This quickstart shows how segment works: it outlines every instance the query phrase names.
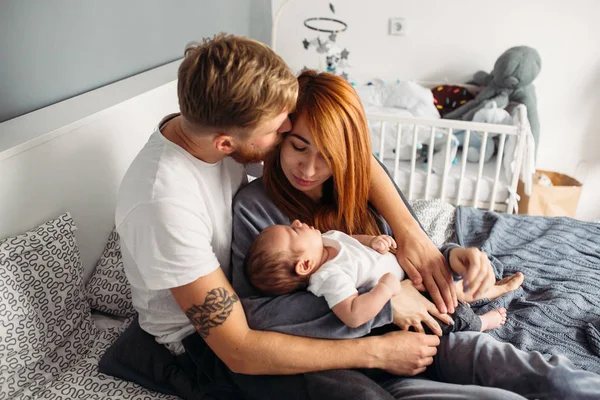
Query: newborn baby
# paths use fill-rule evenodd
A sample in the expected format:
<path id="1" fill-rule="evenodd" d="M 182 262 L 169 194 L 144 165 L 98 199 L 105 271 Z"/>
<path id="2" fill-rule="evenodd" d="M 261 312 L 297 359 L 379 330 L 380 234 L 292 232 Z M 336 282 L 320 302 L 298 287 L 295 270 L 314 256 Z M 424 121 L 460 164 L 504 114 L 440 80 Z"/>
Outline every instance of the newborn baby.
<path id="1" fill-rule="evenodd" d="M 251 247 L 246 258 L 246 272 L 252 284 L 265 295 L 280 295 L 306 289 L 317 296 L 323 296 L 334 313 L 348 326 L 357 327 L 374 318 L 391 298 L 412 285 L 409 279 L 402 281 L 405 275 L 396 258 L 390 251 L 397 245 L 391 236 L 347 235 L 338 231 L 330 231 L 325 234 L 296 220 L 290 226 L 274 225 L 262 231 Z M 444 332 L 469 330 L 478 331 L 493 329 L 504 324 L 506 320 L 506 310 L 501 307 L 478 317 L 466 303 L 460 302 L 449 325 L 444 326 Z M 368 293 L 359 294 L 357 288 L 372 288 Z"/>

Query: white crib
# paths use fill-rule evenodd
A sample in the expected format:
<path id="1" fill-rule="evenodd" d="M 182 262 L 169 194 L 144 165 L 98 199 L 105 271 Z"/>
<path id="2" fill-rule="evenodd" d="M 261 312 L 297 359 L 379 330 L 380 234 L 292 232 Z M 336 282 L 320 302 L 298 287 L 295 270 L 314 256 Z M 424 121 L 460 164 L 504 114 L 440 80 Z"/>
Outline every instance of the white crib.
<path id="1" fill-rule="evenodd" d="M 454 120 L 418 118 L 371 113 L 367 112 L 373 145 L 373 152 L 388 169 L 396 183 L 409 200 L 420 199 L 438 199 L 456 205 L 464 205 L 501 212 L 511 213 L 516 212 L 517 199 L 516 190 L 528 143 L 528 138 L 531 134 L 526 107 L 518 104 L 513 113 L 513 125 L 498 125 Z M 480 154 L 485 154 L 488 135 L 497 134 L 499 139 L 496 155 L 486 164 L 481 156 L 479 163 L 467 162 L 467 152 L 459 150 L 456 156 L 457 165 L 453 165 L 452 154 L 452 134 L 460 131 L 465 131 L 464 148 L 468 148 L 472 132 L 478 132 L 482 137 Z M 424 165 L 417 164 L 420 159 L 418 143 L 422 141 L 423 133 L 430 138 L 424 142 L 429 145 L 427 159 L 432 160 L 434 156 L 434 141 L 440 142 L 440 135 L 445 141 L 444 152 L 440 155 L 445 160 L 442 173 L 434 173 L 432 161 Z M 401 161 L 401 143 L 405 142 L 405 135 L 413 135 L 408 138 L 413 147 L 408 160 Z M 392 156 L 389 148 L 390 142 L 395 143 Z M 385 136 L 392 134 L 395 141 Z"/>

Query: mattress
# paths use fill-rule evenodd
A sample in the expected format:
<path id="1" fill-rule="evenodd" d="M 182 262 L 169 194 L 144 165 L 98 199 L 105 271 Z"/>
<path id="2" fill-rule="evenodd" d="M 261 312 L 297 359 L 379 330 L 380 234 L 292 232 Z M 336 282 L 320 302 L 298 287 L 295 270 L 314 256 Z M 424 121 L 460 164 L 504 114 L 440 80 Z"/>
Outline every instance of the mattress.
<path id="1" fill-rule="evenodd" d="M 398 173 L 394 175 L 395 163 L 393 159 L 384 158 L 383 163 L 392 175 L 396 177 L 395 182 L 405 195 L 411 199 L 425 199 L 427 171 L 427 165 L 418 159 L 415 165 L 415 176 L 413 180 L 412 193 L 409 189 L 411 161 L 400 161 L 398 165 Z M 461 205 L 473 206 L 479 164 L 467 162 L 461 192 Z M 478 200 L 489 202 L 492 196 L 497 156 L 484 164 L 482 175 L 478 190 Z M 455 204 L 458 192 L 461 170 L 462 153 L 459 149 L 456 159 L 460 162 L 451 166 L 448 176 L 443 200 Z M 501 169 L 496 191 L 495 203 L 506 203 L 509 196 L 509 185 L 507 177 Z M 442 174 L 432 173 L 429 184 L 429 190 L 427 199 L 441 199 Z"/>
<path id="2" fill-rule="evenodd" d="M 111 345 L 130 323 L 131 319 L 123 320 L 122 318 L 105 316 L 101 314 L 93 314 L 93 318 L 99 330 L 93 346 L 86 356 L 82 357 L 79 361 L 66 370 L 56 379 L 48 383 L 42 391 L 36 393 L 36 399 L 68 400 L 77 399 L 147 400 L 162 399 L 167 400 L 176 400 L 176 397 L 154 392 L 144 388 L 139 385 L 106 375 L 98 373 L 98 363 L 107 348 Z"/>
<path id="3" fill-rule="evenodd" d="M 130 324 L 132 318 L 125 319 L 97 313 L 93 313 L 92 317 L 98 329 L 94 344 L 87 354 L 65 371 L 56 379 L 51 381 L 40 391 L 36 393 L 36 399 L 68 400 L 83 399 L 148 400 L 162 399 L 171 400 L 176 400 L 176 397 L 157 393 L 144 388 L 134 383 L 121 380 L 98 372 L 98 363 L 106 350 Z M 454 232 L 455 207 L 437 200 L 428 201 L 416 200 L 411 203 L 418 218 L 426 231 L 437 246 L 452 239 Z"/>

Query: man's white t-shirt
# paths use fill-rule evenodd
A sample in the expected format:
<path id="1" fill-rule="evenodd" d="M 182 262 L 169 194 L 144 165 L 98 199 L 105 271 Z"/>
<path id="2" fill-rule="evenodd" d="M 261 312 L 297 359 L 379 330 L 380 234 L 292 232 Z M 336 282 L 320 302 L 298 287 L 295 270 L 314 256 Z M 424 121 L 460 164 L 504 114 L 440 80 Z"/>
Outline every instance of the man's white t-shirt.
<path id="1" fill-rule="evenodd" d="M 229 157 L 214 164 L 208 164 L 194 157 L 177 145 L 166 139 L 157 128 L 129 168 L 120 186 L 116 214 L 116 227 L 121 239 L 121 247 L 125 271 L 131 286 L 133 304 L 139 314 L 139 325 L 177 355 L 184 351 L 181 340 L 195 331 L 194 327 L 175 301 L 169 289 L 190 283 L 212 272 L 220 266 L 229 278 L 232 229 L 232 199 L 239 188 L 247 180 L 244 167 Z"/>
<path id="2" fill-rule="evenodd" d="M 401 281 L 405 275 L 394 255 L 390 253 L 382 254 L 362 244 L 357 240 L 348 235 L 338 231 L 330 231 L 322 235 L 324 246 L 336 248 L 340 252 L 332 259 L 324 263 L 310 278 L 307 290 L 318 296 L 324 296 L 330 309 L 347 298 L 357 293 L 357 288 L 373 288 L 382 276 L 388 272 L 394 274 Z"/>

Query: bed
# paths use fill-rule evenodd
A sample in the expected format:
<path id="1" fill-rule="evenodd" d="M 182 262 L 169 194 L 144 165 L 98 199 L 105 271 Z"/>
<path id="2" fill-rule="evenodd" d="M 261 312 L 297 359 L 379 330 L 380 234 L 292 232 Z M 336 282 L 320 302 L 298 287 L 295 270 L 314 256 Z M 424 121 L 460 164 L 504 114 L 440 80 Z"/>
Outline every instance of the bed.
<path id="1" fill-rule="evenodd" d="M 0 326 L 0 399 L 71 399 L 75 398 L 150 399 L 169 399 L 174 398 L 98 372 L 98 362 L 103 353 L 133 319 L 134 313 L 113 228 L 117 189 L 128 165 L 163 116 L 177 110 L 176 83 L 173 78 L 177 63 L 173 63 L 15 119 L 0 124 Z M 526 276 L 534 271 L 539 282 L 526 278 L 523 293 L 499 300 L 509 308 L 509 319 L 505 329 L 496 333 L 500 339 L 548 352 L 556 346 L 575 355 L 579 366 L 600 372 L 600 363 L 592 357 L 600 341 L 596 333 L 600 314 L 595 306 L 600 300 L 600 279 L 596 273 L 600 259 L 600 247 L 593 237 L 600 237 L 599 224 L 560 219 L 569 222 L 577 231 L 568 237 L 581 239 L 580 243 L 571 243 L 568 252 L 574 260 L 583 260 L 586 282 L 590 283 L 588 298 L 571 293 L 582 286 L 581 278 L 560 275 L 566 283 L 544 281 L 544 271 L 531 264 L 526 265 Z M 449 201 L 450 195 L 441 196 L 430 190 L 429 199 L 413 198 L 412 203 L 425 228 L 437 244 L 451 240 L 482 247 L 490 253 L 498 276 L 524 266 L 509 263 L 508 256 L 518 260 L 519 254 L 511 253 L 520 246 L 518 240 L 496 252 L 497 243 L 487 241 L 496 224 L 491 224 L 491 219 L 509 215 L 474 210 L 468 207 L 456 209 Z M 529 249 L 562 249 L 560 231 L 553 236 L 527 237 Z M 550 317 L 554 331 L 538 341 L 539 330 L 526 329 L 540 312 Z M 524 220 L 512 215 L 520 224 L 545 226 L 544 218 Z M 503 196 L 490 203 L 511 206 Z M 458 233 L 454 228 L 457 214 L 460 221 Z M 550 285 L 551 291 L 543 291 L 543 285 Z M 561 259 L 553 258 L 556 269 Z M 481 304 L 482 311 L 490 305 Z"/>

